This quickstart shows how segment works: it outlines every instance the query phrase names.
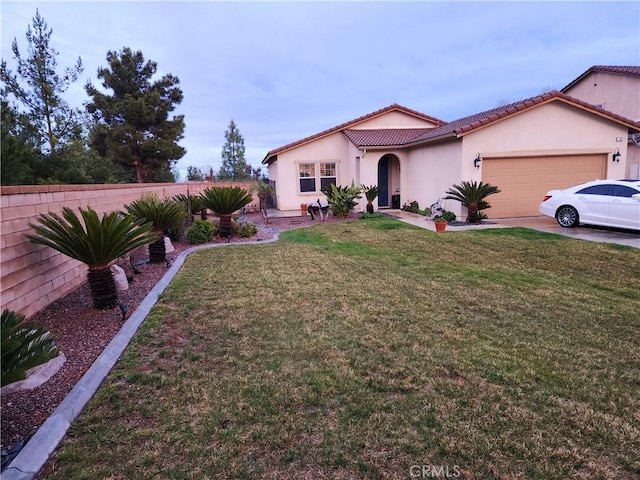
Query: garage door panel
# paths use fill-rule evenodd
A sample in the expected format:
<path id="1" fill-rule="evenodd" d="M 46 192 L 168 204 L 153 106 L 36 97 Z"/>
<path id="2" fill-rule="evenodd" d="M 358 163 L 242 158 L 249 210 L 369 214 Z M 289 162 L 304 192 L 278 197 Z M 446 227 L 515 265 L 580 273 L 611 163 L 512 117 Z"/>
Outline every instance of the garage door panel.
<path id="1" fill-rule="evenodd" d="M 486 213 L 493 218 L 540 215 L 538 209 L 543 197 L 551 189 L 561 189 L 598 178 L 605 178 L 605 155 L 582 155 L 575 156 L 528 157 L 497 159 L 483 159 L 483 182 L 498 186 L 502 192 L 491 196 L 487 199 L 492 207 Z"/>

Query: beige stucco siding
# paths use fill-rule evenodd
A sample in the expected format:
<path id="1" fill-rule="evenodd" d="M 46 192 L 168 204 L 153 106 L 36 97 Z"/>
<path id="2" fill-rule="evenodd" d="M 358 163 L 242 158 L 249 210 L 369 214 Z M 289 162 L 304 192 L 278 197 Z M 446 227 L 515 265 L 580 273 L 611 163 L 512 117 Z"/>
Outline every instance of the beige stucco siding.
<path id="1" fill-rule="evenodd" d="M 618 114 L 635 121 L 640 121 L 640 78 L 604 72 L 592 72 L 577 84 L 573 86 L 564 93 L 594 105 L 601 105 L 604 109 Z"/>
<path id="2" fill-rule="evenodd" d="M 560 102 L 553 102 L 511 117 L 504 121 L 495 123 L 486 128 L 480 129 L 463 137 L 462 160 L 462 178 L 470 177 L 481 178 L 482 164 L 480 169 L 473 169 L 473 161 L 477 153 L 489 157 L 543 156 L 554 155 L 607 154 L 606 174 L 607 178 L 623 178 L 626 172 L 627 152 L 627 128 Z M 619 163 L 611 162 L 611 155 L 616 149 L 620 150 L 621 158 Z"/>
<path id="3" fill-rule="evenodd" d="M 428 207 L 444 195 L 446 190 L 451 186 L 460 182 L 461 168 L 461 155 L 462 143 L 459 139 L 431 145 L 426 148 L 417 148 L 410 151 L 408 161 L 401 164 L 401 203 L 409 202 L 416 200 L 422 209 Z M 459 202 L 448 200 L 445 205 L 446 209 L 452 211 L 460 217 L 461 211 L 461 206 Z"/>
<path id="4" fill-rule="evenodd" d="M 350 168 L 347 162 L 350 142 L 345 138 L 343 134 L 339 132 L 280 154 L 275 165 L 270 168 L 270 178 L 276 178 L 276 191 L 279 210 L 294 210 L 299 209 L 301 203 L 310 203 L 323 195 L 319 192 L 320 184 L 316 182 L 317 192 L 299 193 L 299 172 L 298 167 L 300 163 L 315 163 L 317 170 L 319 162 L 336 162 L 337 183 L 342 184 L 351 183 Z M 277 169 L 277 177 L 271 177 L 271 171 Z"/>

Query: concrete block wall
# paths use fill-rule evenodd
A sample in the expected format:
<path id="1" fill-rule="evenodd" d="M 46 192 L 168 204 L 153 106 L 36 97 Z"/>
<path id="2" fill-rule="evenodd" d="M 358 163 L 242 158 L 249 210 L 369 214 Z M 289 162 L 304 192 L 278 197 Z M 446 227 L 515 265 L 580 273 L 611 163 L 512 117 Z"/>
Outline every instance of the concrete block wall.
<path id="1" fill-rule="evenodd" d="M 150 184 L 85 185 L 49 185 L 0 187 L 0 304 L 2 310 L 7 309 L 23 313 L 27 318 L 81 285 L 86 280 L 87 266 L 48 247 L 31 243 L 24 235 L 34 232 L 29 223 L 36 224 L 38 214 L 61 213 L 64 206 L 74 209 L 92 207 L 102 218 L 102 214 L 124 209 L 125 205 L 140 198 L 147 192 L 153 192 L 161 198 L 169 198 L 181 193 L 195 195 L 212 186 L 238 186 L 250 190 L 254 182 L 223 183 L 190 182 L 184 183 Z M 254 205 L 259 204 L 254 192 Z"/>

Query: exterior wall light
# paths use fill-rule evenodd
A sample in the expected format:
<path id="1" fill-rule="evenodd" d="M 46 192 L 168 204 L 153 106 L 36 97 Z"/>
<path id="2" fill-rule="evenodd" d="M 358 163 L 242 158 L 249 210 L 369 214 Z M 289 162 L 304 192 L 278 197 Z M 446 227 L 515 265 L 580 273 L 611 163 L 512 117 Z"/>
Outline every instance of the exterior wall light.
<path id="1" fill-rule="evenodd" d="M 478 153 L 476 157 L 473 161 L 474 167 L 478 169 L 480 168 L 480 165 L 479 165 L 482 160 L 479 153 Z"/>
<path id="2" fill-rule="evenodd" d="M 619 163 L 620 158 L 621 154 L 618 148 L 615 149 L 617 150 L 613 153 L 612 158 L 613 162 Z"/>

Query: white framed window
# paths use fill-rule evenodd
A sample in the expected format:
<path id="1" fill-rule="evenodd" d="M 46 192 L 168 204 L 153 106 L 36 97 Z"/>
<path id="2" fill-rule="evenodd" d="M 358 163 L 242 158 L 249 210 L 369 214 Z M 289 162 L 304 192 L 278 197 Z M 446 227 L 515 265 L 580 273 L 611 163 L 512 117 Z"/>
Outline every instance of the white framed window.
<path id="1" fill-rule="evenodd" d="M 316 192 L 316 184 L 315 163 L 301 163 L 298 168 L 299 172 L 299 188 L 301 193 L 312 192 Z"/>
<path id="2" fill-rule="evenodd" d="M 308 163 L 298 163 L 298 171 L 299 193 L 317 193 L 321 191 L 326 187 L 332 183 L 337 185 L 337 162 L 312 162 Z"/>
<path id="3" fill-rule="evenodd" d="M 336 164 L 335 162 L 324 162 L 320 164 L 320 190 L 323 190 L 327 187 L 332 183 L 337 185 Z"/>

